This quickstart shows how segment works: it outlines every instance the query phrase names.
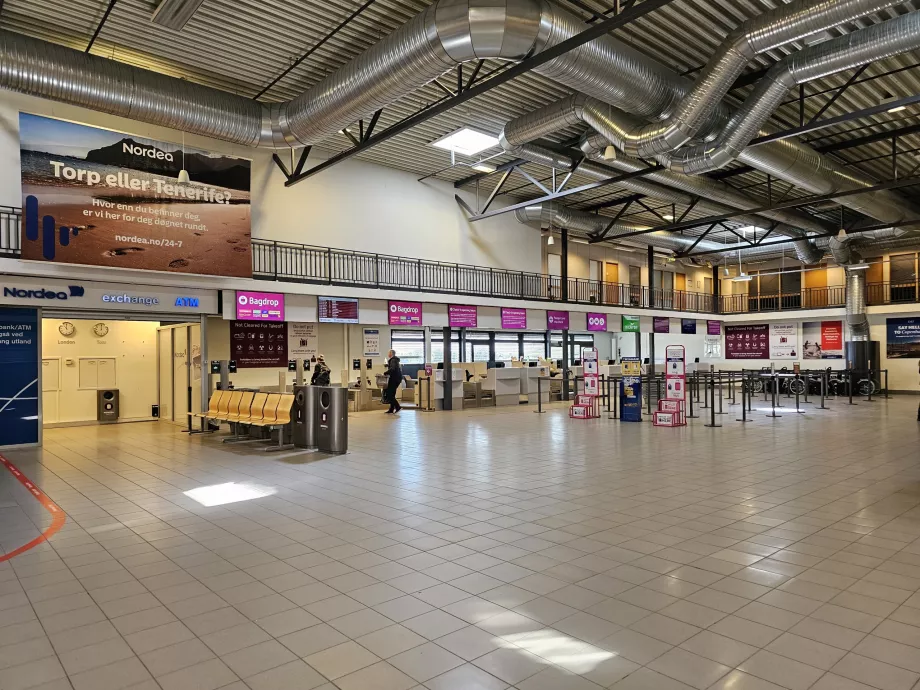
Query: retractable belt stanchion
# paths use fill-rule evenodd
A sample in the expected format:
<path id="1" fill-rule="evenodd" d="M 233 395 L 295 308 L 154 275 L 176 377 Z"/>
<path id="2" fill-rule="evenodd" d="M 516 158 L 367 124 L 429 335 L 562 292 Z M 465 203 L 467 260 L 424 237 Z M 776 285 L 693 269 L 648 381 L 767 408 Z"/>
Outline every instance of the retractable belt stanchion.
<path id="1" fill-rule="evenodd" d="M 817 409 L 828 409 L 825 404 L 826 399 L 827 387 L 827 370 L 822 371 L 821 378 L 821 406 Z"/>
<path id="2" fill-rule="evenodd" d="M 716 423 L 715 394 L 715 372 L 711 370 L 709 373 L 709 391 L 712 402 L 710 409 L 710 423 L 704 425 L 707 427 L 715 428 L 723 426 Z"/>
<path id="3" fill-rule="evenodd" d="M 704 371 L 703 382 L 703 404 L 700 409 L 707 409 L 710 407 L 709 402 L 709 387 L 707 378 Z"/>
<path id="4" fill-rule="evenodd" d="M 849 404 L 852 405 L 858 404 L 853 402 L 854 377 L 854 373 L 851 369 L 848 373 L 848 380 L 849 384 L 848 386 L 849 400 Z"/>
<path id="5" fill-rule="evenodd" d="M 718 372 L 719 388 L 719 393 L 718 397 L 719 403 L 719 409 L 717 414 L 721 415 L 729 413 L 723 411 L 723 400 L 725 396 L 723 394 L 723 372 Z"/>
<path id="6" fill-rule="evenodd" d="M 805 413 L 805 410 L 800 410 L 799 400 L 800 392 L 800 386 L 796 385 L 795 390 L 795 395 L 796 413 Z M 801 381 L 800 377 L 797 373 L 794 380 L 797 381 Z M 807 383 L 806 386 L 807 389 Z"/>
<path id="7" fill-rule="evenodd" d="M 887 400 L 890 396 L 889 394 L 888 369 L 884 370 L 883 369 L 885 385 L 884 388 L 885 394 L 884 396 Z"/>
<path id="8" fill-rule="evenodd" d="M 742 407 L 742 418 L 736 420 L 736 421 L 745 422 L 749 421 L 747 418 L 747 399 L 750 395 L 749 388 L 752 388 L 752 382 L 746 385 L 744 370 L 742 370 L 741 377 Z"/>
<path id="9" fill-rule="evenodd" d="M 537 378 L 537 384 L 538 392 L 537 399 L 538 403 L 537 410 L 535 410 L 535 413 L 543 413 L 542 406 L 542 388 L 541 383 L 543 378 L 539 376 Z"/>
<path id="10" fill-rule="evenodd" d="M 772 384 L 771 389 L 772 393 L 771 406 L 772 407 L 771 414 L 765 416 L 777 418 L 782 416 L 776 414 L 776 409 L 777 405 L 776 402 L 778 387 L 778 379 L 775 371 L 772 376 Z"/>
<path id="11" fill-rule="evenodd" d="M 700 416 L 694 413 L 694 397 L 693 388 L 691 387 L 688 397 L 689 399 L 689 413 L 686 418 L 697 418 Z M 694 371 L 694 379 L 696 379 L 696 385 L 698 386 L 698 373 Z M 698 393 L 697 394 L 697 402 L 698 400 Z"/>
<path id="12" fill-rule="evenodd" d="M 866 400 L 868 402 L 874 402 L 872 398 L 872 394 L 874 386 L 873 370 L 869 370 L 868 373 L 868 388 L 867 386 L 868 394 Z"/>
<path id="13" fill-rule="evenodd" d="M 808 393 L 810 381 L 809 374 L 806 372 L 804 380 L 805 381 L 804 394 L 804 402 L 808 404 Z"/>

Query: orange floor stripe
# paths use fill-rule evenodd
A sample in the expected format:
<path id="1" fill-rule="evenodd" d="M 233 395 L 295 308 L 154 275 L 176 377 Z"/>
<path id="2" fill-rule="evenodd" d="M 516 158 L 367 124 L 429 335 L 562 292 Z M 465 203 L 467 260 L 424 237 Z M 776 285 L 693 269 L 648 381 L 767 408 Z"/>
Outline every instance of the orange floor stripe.
<path id="1" fill-rule="evenodd" d="M 14 465 L 5 457 L 0 454 L 0 462 L 22 485 L 26 487 L 39 502 L 53 517 L 51 525 L 38 537 L 9 553 L 0 556 L 0 562 L 4 562 L 33 548 L 39 544 L 48 540 L 59 531 L 66 521 L 65 513 L 37 487 Z"/>

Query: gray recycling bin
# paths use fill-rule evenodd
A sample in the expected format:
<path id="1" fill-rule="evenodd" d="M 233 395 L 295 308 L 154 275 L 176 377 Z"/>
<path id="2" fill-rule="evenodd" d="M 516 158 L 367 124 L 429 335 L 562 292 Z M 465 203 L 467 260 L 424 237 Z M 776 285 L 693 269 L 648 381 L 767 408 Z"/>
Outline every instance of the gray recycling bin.
<path id="1" fill-rule="evenodd" d="M 299 448 L 314 448 L 316 444 L 315 430 L 316 426 L 316 417 L 315 408 L 317 404 L 317 386 L 294 386 L 295 400 L 292 415 L 293 445 Z"/>
<path id="2" fill-rule="evenodd" d="M 117 422 L 120 413 L 119 406 L 119 389 L 105 389 L 97 391 L 97 421 L 104 422 Z"/>
<path id="3" fill-rule="evenodd" d="M 330 453 L 347 453 L 348 437 L 348 389 L 341 387 L 316 387 L 315 422 L 315 437 L 318 450 Z"/>

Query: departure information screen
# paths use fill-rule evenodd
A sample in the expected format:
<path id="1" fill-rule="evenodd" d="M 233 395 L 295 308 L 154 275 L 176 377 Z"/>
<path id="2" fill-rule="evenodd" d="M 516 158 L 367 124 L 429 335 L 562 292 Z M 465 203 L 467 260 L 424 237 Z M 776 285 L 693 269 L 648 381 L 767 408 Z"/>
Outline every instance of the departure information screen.
<path id="1" fill-rule="evenodd" d="M 318 321 L 328 323 L 348 323 L 355 324 L 359 323 L 358 310 L 358 299 L 354 298 L 346 298 L 318 297 Z"/>

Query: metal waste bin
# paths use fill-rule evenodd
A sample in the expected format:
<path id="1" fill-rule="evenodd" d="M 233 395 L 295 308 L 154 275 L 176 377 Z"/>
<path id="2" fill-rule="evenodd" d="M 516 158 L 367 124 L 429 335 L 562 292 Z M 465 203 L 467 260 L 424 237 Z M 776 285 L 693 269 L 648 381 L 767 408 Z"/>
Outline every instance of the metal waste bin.
<path id="1" fill-rule="evenodd" d="M 316 387 L 315 424 L 315 436 L 317 448 L 321 451 L 331 453 L 343 453 L 347 452 L 348 432 L 348 389 L 341 387 L 325 387 Z"/>
<path id="2" fill-rule="evenodd" d="M 300 448 L 314 448 L 316 444 L 315 432 L 316 424 L 316 416 L 315 412 L 317 395 L 317 387 L 309 385 L 305 386 L 294 386 L 295 399 L 292 414 L 293 442 L 294 446 Z"/>
<path id="3" fill-rule="evenodd" d="M 102 422 L 116 422 L 119 417 L 119 389 L 105 389 L 97 391 L 97 421 Z"/>

